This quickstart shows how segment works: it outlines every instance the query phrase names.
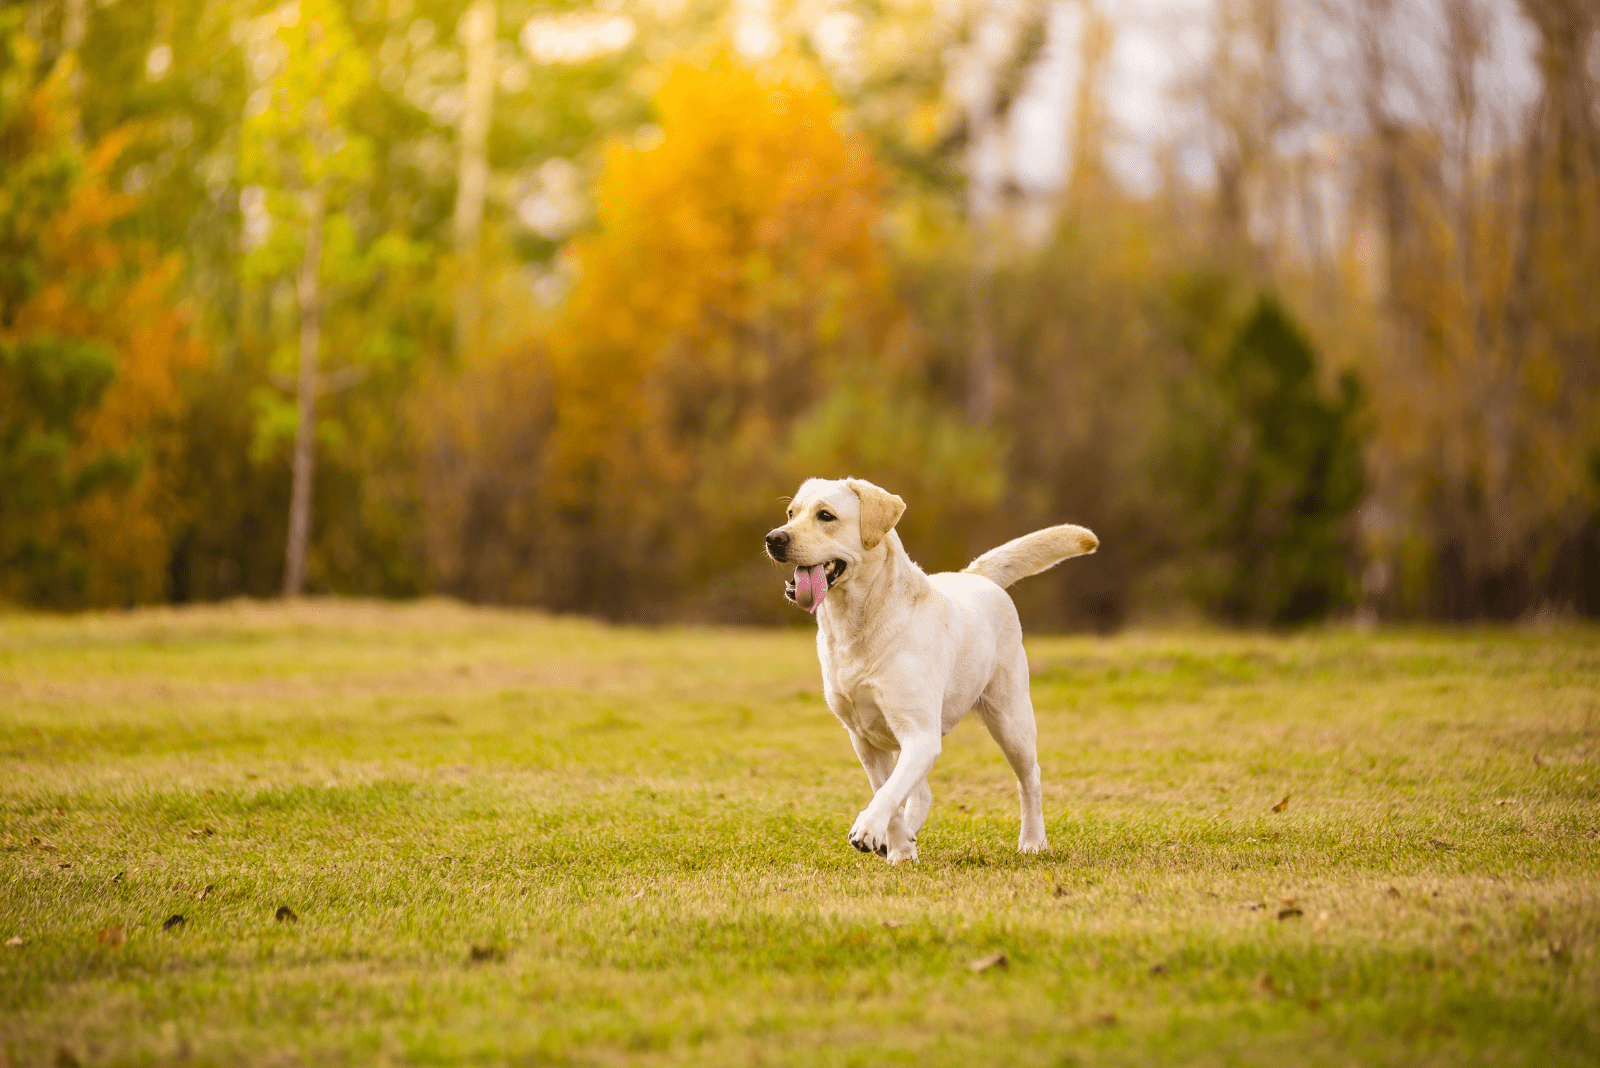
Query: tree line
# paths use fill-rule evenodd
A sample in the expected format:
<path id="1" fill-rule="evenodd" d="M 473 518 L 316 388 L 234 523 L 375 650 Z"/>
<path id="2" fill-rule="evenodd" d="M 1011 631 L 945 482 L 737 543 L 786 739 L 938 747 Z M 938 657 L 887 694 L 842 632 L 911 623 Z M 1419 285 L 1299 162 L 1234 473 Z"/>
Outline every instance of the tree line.
<path id="1" fill-rule="evenodd" d="M 775 6 L 752 25 L 748 8 L 683 0 L 537 5 L 513 0 L 29 0 L 0 14 L 0 599 L 71 609 L 305 592 L 400 597 L 434 593 L 623 619 L 776 622 L 791 618 L 759 540 L 802 477 L 858 475 L 891 487 L 911 504 L 900 527 L 915 558 L 941 569 L 1038 525 L 1081 521 L 1102 536 L 1097 557 L 1015 591 L 1034 625 L 1101 628 L 1188 615 L 1275 626 L 1325 618 L 1464 619 L 1600 611 L 1600 236 L 1600 16 L 1578 0 L 1217 0 L 1169 93 L 1172 115 L 1142 175 L 1130 177 L 1109 84 L 1118 26 L 1091 2 Z M 1069 163 L 1048 189 L 1008 171 L 1043 71 L 1069 53 L 1077 77 L 1056 119 Z"/>

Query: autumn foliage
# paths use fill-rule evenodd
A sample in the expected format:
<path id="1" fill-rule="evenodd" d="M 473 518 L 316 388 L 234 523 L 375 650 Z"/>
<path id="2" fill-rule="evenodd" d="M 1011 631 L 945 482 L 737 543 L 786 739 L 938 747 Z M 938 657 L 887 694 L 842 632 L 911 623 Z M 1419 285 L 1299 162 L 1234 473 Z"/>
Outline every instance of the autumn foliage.
<path id="1" fill-rule="evenodd" d="M 1205 7 L 1207 52 L 1172 83 L 1164 137 L 1133 181 L 1108 96 L 1116 13 L 1074 5 L 892 5 L 829 19 L 832 46 L 810 5 L 773 4 L 770 51 L 741 57 L 743 7 L 699 2 L 529 13 L 495 0 L 327 1 L 86 5 L 42 0 L 0 17 L 0 476 L 0 599 L 63 606 L 274 595 L 283 589 L 292 466 L 316 475 L 301 499 L 307 592 L 399 597 L 433 593 L 634 620 L 789 621 L 761 536 L 803 477 L 858 475 L 891 487 L 910 503 L 899 528 L 915 559 L 941 569 L 1030 529 L 1070 519 L 1101 535 L 1093 564 L 1055 570 L 1013 591 L 1029 626 L 1098 627 L 1200 614 L 1242 625 L 1290 625 L 1318 619 L 1503 618 L 1600 610 L 1600 134 L 1600 18 L 1575 1 L 1221 0 Z M 1077 53 L 1056 185 L 1021 180 L 1051 62 Z M 980 63 L 971 18 L 1010 23 L 1008 44 Z"/>
<path id="2" fill-rule="evenodd" d="M 540 383 L 514 411 L 488 411 L 490 441 L 530 441 L 516 463 L 534 466 L 522 492 L 495 491 L 501 512 L 518 511 L 518 533 L 538 546 L 517 564 L 530 597 L 564 607 L 602 607 L 616 614 L 660 615 L 693 599 L 742 612 L 718 584 L 759 581 L 748 531 L 771 514 L 777 494 L 797 481 L 802 451 L 809 461 L 839 433 L 823 407 L 846 386 L 848 374 L 894 378 L 896 352 L 908 327 L 895 302 L 879 226 L 887 178 L 865 141 L 840 129 L 838 101 L 816 78 L 798 69 L 760 72 L 725 57 L 705 66 L 679 66 L 654 100 L 664 137 L 654 148 L 612 145 L 599 189 L 596 232 L 575 244 L 581 277 L 545 342 L 468 377 L 499 376 Z M 447 580 L 474 589 L 491 581 L 465 560 Z M 448 535 L 470 544 L 485 518 L 481 511 Z M 497 460 L 484 456 L 468 463 L 476 478 Z"/>
<path id="3" fill-rule="evenodd" d="M 173 539 L 185 517 L 185 503 L 174 497 L 171 466 L 176 419 L 182 404 L 182 373 L 205 362 L 186 317 L 176 304 L 179 258 L 117 231 L 132 209 L 131 198 L 108 189 L 108 176 L 134 133 L 113 133 L 88 150 L 76 146 L 64 72 L 35 84 L 18 75 L 25 61 L 26 40 L 14 34 L 0 107 L 0 149 L 7 158 L 29 161 L 0 177 L 0 217 L 7 267 L 0 289 L 0 465 L 7 486 L 0 500 L 0 594 L 58 606 L 141 602 L 161 598 Z"/>

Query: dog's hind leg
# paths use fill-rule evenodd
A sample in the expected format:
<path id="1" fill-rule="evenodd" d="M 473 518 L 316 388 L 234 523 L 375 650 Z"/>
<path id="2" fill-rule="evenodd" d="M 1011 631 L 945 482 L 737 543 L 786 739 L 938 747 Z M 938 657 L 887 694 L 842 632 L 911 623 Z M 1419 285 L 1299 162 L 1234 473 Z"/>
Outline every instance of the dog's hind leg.
<path id="1" fill-rule="evenodd" d="M 999 668 L 979 702 L 976 711 L 1017 776 L 1021 814 L 1019 851 L 1026 853 L 1040 852 L 1048 847 L 1042 810 L 1041 776 L 1037 758 L 1037 730 L 1029 689 L 1029 677 L 1025 653 L 1019 648 L 1012 663 Z"/>
<path id="2" fill-rule="evenodd" d="M 913 842 L 925 823 L 932 803 L 932 793 L 928 781 L 925 777 L 913 790 L 904 804 L 904 817 Z"/>
<path id="3" fill-rule="evenodd" d="M 889 823 L 886 843 L 877 852 L 891 863 L 918 859 L 915 841 L 916 834 L 926 816 L 927 806 L 923 806 L 915 824 L 911 824 L 908 817 L 918 797 L 924 794 L 931 805 L 931 790 L 924 779 L 918 791 L 914 791 L 903 807 L 895 809 Z M 889 779 L 897 762 L 896 754 L 875 748 L 852 732 L 851 737 L 852 744 L 866 772 L 875 795 Z"/>

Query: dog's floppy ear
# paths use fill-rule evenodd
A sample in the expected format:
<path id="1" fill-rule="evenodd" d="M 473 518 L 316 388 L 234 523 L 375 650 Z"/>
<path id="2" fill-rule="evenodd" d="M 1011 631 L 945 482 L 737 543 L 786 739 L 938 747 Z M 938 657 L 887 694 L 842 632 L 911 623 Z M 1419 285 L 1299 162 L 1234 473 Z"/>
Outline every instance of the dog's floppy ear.
<path id="1" fill-rule="evenodd" d="M 905 510 L 905 502 L 899 497 L 867 481 L 847 478 L 846 484 L 860 498 L 861 506 L 859 526 L 864 548 L 871 549 L 877 546 L 895 525 Z"/>

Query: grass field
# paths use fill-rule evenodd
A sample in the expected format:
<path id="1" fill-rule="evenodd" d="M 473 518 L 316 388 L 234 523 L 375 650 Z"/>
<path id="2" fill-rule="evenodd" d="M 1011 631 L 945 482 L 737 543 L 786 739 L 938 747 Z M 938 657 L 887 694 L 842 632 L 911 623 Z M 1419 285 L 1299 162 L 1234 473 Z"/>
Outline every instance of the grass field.
<path id="1" fill-rule="evenodd" d="M 824 707 L 808 631 L 639 630 L 450 606 L 311 603 L 70 617 L 0 616 L 0 941 L 0 1047 L 14 1064 L 238 1064 L 1261 1065 L 1600 1064 L 1600 631 L 1310 632 L 1286 637 L 1195 633 L 1030 639 L 1051 852 L 1018 857 L 1015 783 L 983 729 L 970 720 L 945 742 L 919 863 L 893 868 L 849 848 L 844 835 L 869 793 L 842 730 Z M 976 972 L 969 964 L 999 952 L 1007 963 Z"/>

